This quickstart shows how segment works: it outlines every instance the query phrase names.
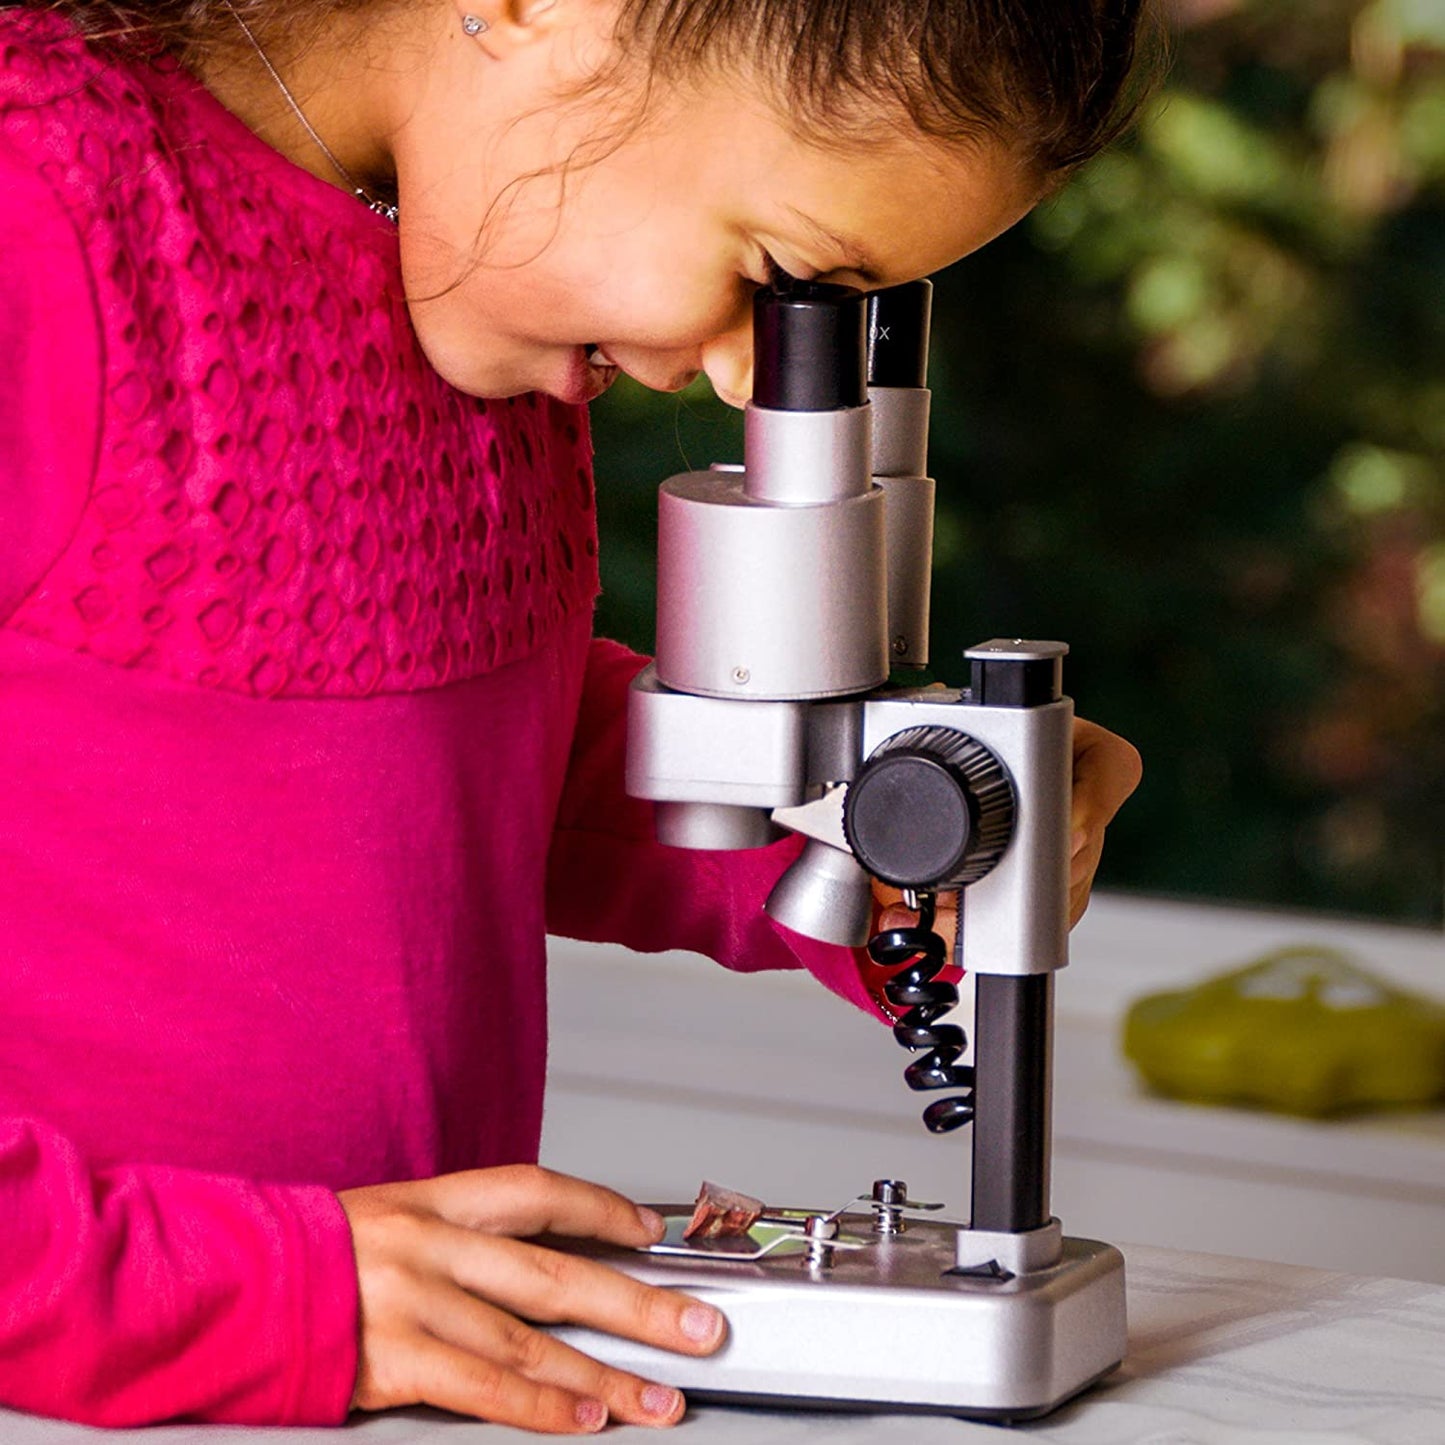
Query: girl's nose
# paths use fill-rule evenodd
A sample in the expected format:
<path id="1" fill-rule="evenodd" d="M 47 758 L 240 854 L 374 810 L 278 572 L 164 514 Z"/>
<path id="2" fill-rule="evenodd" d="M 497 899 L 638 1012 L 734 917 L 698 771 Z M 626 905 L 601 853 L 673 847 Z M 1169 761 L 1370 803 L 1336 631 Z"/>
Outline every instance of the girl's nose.
<path id="1" fill-rule="evenodd" d="M 719 397 L 729 404 L 741 409 L 751 397 L 753 378 L 752 323 L 750 314 L 743 323 L 704 344 L 701 355 L 702 366 Z"/>

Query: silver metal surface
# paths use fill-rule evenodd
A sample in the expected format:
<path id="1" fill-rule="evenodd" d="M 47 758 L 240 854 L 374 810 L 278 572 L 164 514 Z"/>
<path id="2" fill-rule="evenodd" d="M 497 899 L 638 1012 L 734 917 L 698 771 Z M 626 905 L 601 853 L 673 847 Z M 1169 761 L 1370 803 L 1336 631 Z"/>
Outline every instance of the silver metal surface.
<path id="1" fill-rule="evenodd" d="M 765 904 L 765 911 L 781 924 L 811 938 L 848 947 L 861 947 L 867 942 L 872 916 L 872 881 L 849 852 L 810 838 L 799 856 L 776 883 Z"/>
<path id="2" fill-rule="evenodd" d="M 1011 661 L 1034 662 L 1049 660 L 1053 663 L 1052 677 L 1055 696 L 1062 694 L 1062 671 L 1063 659 L 1069 652 L 1068 644 L 1058 641 L 1000 638 L 995 638 L 965 651 L 965 658 L 971 661 Z"/>
<path id="3" fill-rule="evenodd" d="M 747 495 L 753 500 L 779 506 L 810 506 L 861 496 L 869 490 L 871 471 L 871 407 L 815 412 L 774 411 L 747 404 L 744 416 L 744 441 Z"/>
<path id="4" fill-rule="evenodd" d="M 1052 658 L 1060 661 L 1069 651 L 1068 644 L 1059 641 L 1010 638 L 996 638 L 965 650 L 965 657 L 969 659 L 983 659 L 1029 661 Z"/>
<path id="5" fill-rule="evenodd" d="M 881 684 L 888 675 L 885 497 L 876 487 L 841 501 L 812 506 L 768 506 L 745 494 L 746 473 L 698 472 L 673 478 L 660 489 L 656 672 L 668 688 L 711 696 L 801 700 L 863 693 Z"/>
<path id="6" fill-rule="evenodd" d="M 931 393 L 927 388 L 891 388 L 875 387 L 868 390 L 872 419 L 872 470 L 875 477 L 922 477 L 928 472 L 927 451 Z"/>
<path id="7" fill-rule="evenodd" d="M 934 501 L 934 482 L 928 477 L 880 477 L 876 479 L 886 498 L 888 632 L 891 662 L 920 667 L 927 666 L 929 655 L 930 606 Z"/>
<path id="8" fill-rule="evenodd" d="M 807 709 L 807 777 L 810 784 L 829 785 L 851 780 L 855 775 L 861 758 L 863 708 L 859 701 L 833 703 L 823 702 L 811 704 Z"/>
<path id="9" fill-rule="evenodd" d="M 674 691 L 660 683 L 655 666 L 649 665 L 636 677 L 629 692 L 625 786 L 629 795 L 658 801 L 714 803 L 767 808 L 801 803 L 807 795 L 806 766 L 810 717 L 806 704 L 783 701 L 740 702 Z"/>
<path id="10" fill-rule="evenodd" d="M 1068 699 L 1038 707 L 977 707 L 958 702 L 958 694 L 937 689 L 866 701 L 863 745 L 866 756 L 895 733 L 924 724 L 962 731 L 990 748 L 1006 765 L 1021 803 L 1013 836 L 997 867 L 965 891 L 961 964 L 971 972 L 1010 975 L 1042 974 L 1065 966 L 1068 960 L 1068 851 L 1072 769 L 1072 702 Z"/>
<path id="11" fill-rule="evenodd" d="M 1063 1251 L 1062 1227 L 1058 1218 L 1051 1218 L 1049 1223 L 1038 1229 L 1014 1233 L 966 1229 L 957 1231 L 955 1254 L 956 1268 L 966 1270 L 995 1265 L 1011 1275 L 1027 1275 L 1051 1268 L 1058 1263 Z"/>
<path id="12" fill-rule="evenodd" d="M 587 1330 L 560 1327 L 552 1333 L 606 1362 L 692 1391 L 715 1395 L 912 1408 L 1006 1418 L 1044 1414 L 1111 1369 L 1123 1358 L 1125 1345 L 1124 1262 L 1116 1249 L 1093 1241 L 1066 1240 L 1056 1266 L 1009 1279 L 954 1274 L 956 1229 L 924 1220 L 893 1236 L 869 1235 L 870 1248 L 838 1251 L 829 1269 L 811 1269 L 796 1254 L 753 1261 L 670 1259 L 571 1241 L 565 1247 L 597 1257 L 650 1284 L 677 1287 L 720 1308 L 729 1321 L 729 1339 L 715 1356 L 699 1359 L 678 1356 Z M 845 1214 L 842 1223 L 862 1235 L 870 1228 L 868 1219 Z M 666 1205 L 663 1214 L 690 1214 L 690 1206 Z"/>
<path id="13" fill-rule="evenodd" d="M 926 475 L 930 392 L 925 388 L 879 388 L 870 388 L 874 480 L 887 495 L 887 555 L 888 635 L 892 663 L 920 667 L 927 666 L 928 655 L 935 482 Z"/>
<path id="14" fill-rule="evenodd" d="M 774 822 L 786 829 L 851 854 L 844 831 L 843 810 L 847 786 L 838 784 L 828 788 L 817 798 L 802 804 L 774 810 Z"/>
<path id="15" fill-rule="evenodd" d="M 834 1263 L 835 1243 L 841 1232 L 836 1217 L 813 1214 L 807 1219 L 804 1231 L 807 1247 L 806 1259 L 809 1266 L 815 1269 L 831 1269 Z"/>
<path id="16" fill-rule="evenodd" d="M 944 1207 L 942 1203 L 911 1200 L 907 1196 L 905 1183 L 891 1181 L 878 1181 L 875 1185 L 873 1198 L 854 1202 L 864 1203 L 873 1209 L 875 1216 L 874 1233 L 888 1234 L 905 1232 L 910 1217 L 916 1218 L 932 1212 L 941 1211 Z M 880 1185 L 892 1186 L 895 1197 L 891 1200 L 879 1199 L 878 1192 Z M 960 1230 L 966 1226 L 956 1225 Z"/>
<path id="17" fill-rule="evenodd" d="M 905 1181 L 882 1179 L 874 1181 L 872 1192 L 872 1202 L 874 1213 L 874 1231 L 879 1234 L 891 1235 L 903 1232 L 906 1226 L 902 1208 L 908 1203 L 907 1186 Z"/>
<path id="18" fill-rule="evenodd" d="M 773 824 L 768 809 L 711 803 L 657 802 L 654 809 L 654 819 L 657 841 L 666 846 L 709 851 L 735 851 L 767 846 L 783 837 L 782 830 Z"/>

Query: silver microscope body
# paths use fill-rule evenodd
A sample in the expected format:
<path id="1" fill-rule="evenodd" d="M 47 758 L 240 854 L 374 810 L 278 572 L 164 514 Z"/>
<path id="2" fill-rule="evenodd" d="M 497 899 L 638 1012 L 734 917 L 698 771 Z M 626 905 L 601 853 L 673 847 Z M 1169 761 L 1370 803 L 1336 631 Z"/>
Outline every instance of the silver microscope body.
<path id="1" fill-rule="evenodd" d="M 915 1090 L 952 1092 L 928 1105 L 924 1122 L 937 1133 L 972 1124 L 972 1208 L 967 1226 L 933 1218 L 899 1180 L 882 1179 L 842 1210 L 772 1209 L 742 1238 L 684 1241 L 691 1205 L 663 1205 L 668 1237 L 647 1252 L 582 1247 L 648 1283 L 683 1288 L 719 1306 L 729 1319 L 729 1341 L 715 1357 L 691 1360 L 581 1329 L 554 1331 L 604 1360 L 679 1385 L 696 1397 L 1024 1420 L 1047 1412 L 1116 1367 L 1125 1350 L 1124 1261 L 1111 1245 L 1065 1238 L 1049 1207 L 1053 971 L 1066 965 L 1072 705 L 1060 687 L 1064 644 L 999 638 L 969 650 L 971 685 L 959 691 L 888 688 L 891 665 L 926 666 L 934 483 L 927 476 L 929 282 L 864 296 L 847 288 L 809 285 L 759 291 L 755 305 L 755 388 L 745 419 L 745 465 L 675 476 L 660 489 L 657 659 L 635 682 L 629 709 L 627 791 L 656 802 L 659 839 L 680 848 L 759 847 L 790 831 L 806 841 L 766 904 L 776 921 L 811 938 L 858 947 L 868 941 L 874 877 L 899 887 L 920 910 L 919 926 L 880 933 L 868 946 L 877 962 L 900 965 L 886 989 L 900 1043 L 923 1055 L 904 1075 Z M 962 1066 L 963 1030 L 942 1021 L 959 995 L 936 975 L 951 961 L 932 923 L 938 894 L 958 890 L 960 927 L 953 960 L 975 976 L 975 1060 Z"/>

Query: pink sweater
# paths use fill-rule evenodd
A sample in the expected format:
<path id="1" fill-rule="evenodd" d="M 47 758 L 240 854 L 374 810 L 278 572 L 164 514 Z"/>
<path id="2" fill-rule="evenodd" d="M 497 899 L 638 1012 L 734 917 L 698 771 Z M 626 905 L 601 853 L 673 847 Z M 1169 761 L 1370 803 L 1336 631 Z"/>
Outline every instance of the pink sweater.
<path id="1" fill-rule="evenodd" d="M 427 368 L 406 321 L 393 229 L 348 196 L 283 161 L 177 68 L 101 58 L 51 16 L 0 12 L 0 1027 L 0 1404 L 88 1421 L 340 1422 L 348 1410 L 358 1347 L 355 1266 L 335 1189 L 536 1157 L 545 1066 L 545 933 L 703 951 L 734 969 L 810 966 L 843 996 L 866 1003 L 855 956 L 783 935 L 760 907 L 791 849 L 704 855 L 659 848 L 648 808 L 621 794 L 623 700 L 638 658 L 588 636 L 598 573 L 586 413 L 537 396 L 487 403 L 452 391 Z"/>

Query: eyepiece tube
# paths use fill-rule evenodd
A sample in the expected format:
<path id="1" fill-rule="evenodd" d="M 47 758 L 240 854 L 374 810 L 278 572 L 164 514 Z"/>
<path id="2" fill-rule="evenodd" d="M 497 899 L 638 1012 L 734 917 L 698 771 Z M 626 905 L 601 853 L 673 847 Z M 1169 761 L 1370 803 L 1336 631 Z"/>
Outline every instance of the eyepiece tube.
<path id="1" fill-rule="evenodd" d="M 888 677 L 886 498 L 871 480 L 870 419 L 865 372 L 865 301 L 861 292 L 839 286 L 802 284 L 759 290 L 755 300 L 755 392 L 745 411 L 743 471 L 686 474 L 663 485 L 659 506 L 657 676 L 668 689 L 714 697 L 794 702 L 866 692 Z"/>
<path id="2" fill-rule="evenodd" d="M 814 412 L 861 407 L 866 401 L 865 346 L 865 309 L 863 293 L 844 286 L 801 282 L 785 288 L 764 287 L 754 297 L 754 372 L 753 405 L 768 410 Z"/>
<path id="3" fill-rule="evenodd" d="M 810 507 L 867 495 L 871 485 L 870 417 L 865 374 L 865 296 L 848 287 L 796 282 L 792 287 L 759 289 L 754 299 L 754 393 L 745 415 L 745 492 L 750 499 L 775 506 Z"/>
<path id="4" fill-rule="evenodd" d="M 921 279 L 873 293 L 868 298 L 868 364 L 873 480 L 887 495 L 888 632 L 891 661 L 906 667 L 927 666 L 934 501 L 934 482 L 926 475 L 930 396 L 926 385 L 933 283 Z"/>
<path id="5" fill-rule="evenodd" d="M 870 293 L 867 298 L 867 383 L 869 387 L 904 388 L 921 388 L 927 385 L 931 306 L 933 288 L 931 281 L 922 279 Z"/>

